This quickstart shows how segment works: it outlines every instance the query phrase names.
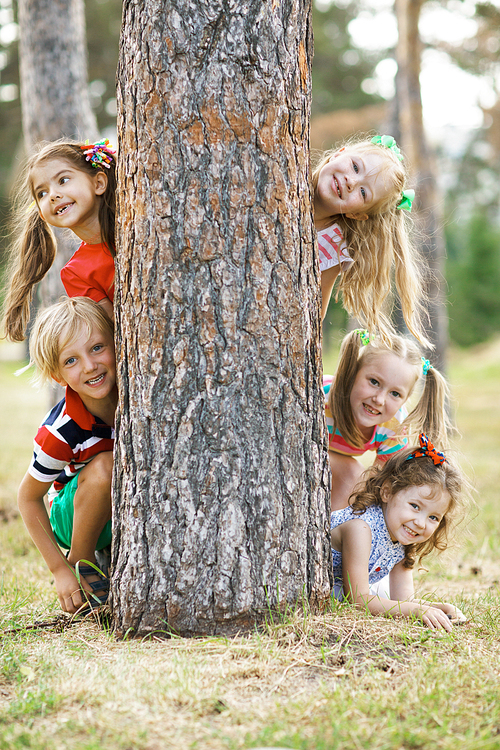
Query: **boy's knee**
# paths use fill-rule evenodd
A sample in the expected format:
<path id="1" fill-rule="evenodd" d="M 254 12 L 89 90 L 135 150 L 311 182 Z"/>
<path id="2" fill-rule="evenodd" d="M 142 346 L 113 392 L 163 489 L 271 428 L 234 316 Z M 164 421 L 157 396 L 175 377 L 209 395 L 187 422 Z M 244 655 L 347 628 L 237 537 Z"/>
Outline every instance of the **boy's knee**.
<path id="1" fill-rule="evenodd" d="M 113 453 L 109 451 L 97 455 L 84 467 L 80 473 L 79 488 L 84 482 L 95 487 L 111 488 L 111 484 L 113 467 Z"/>

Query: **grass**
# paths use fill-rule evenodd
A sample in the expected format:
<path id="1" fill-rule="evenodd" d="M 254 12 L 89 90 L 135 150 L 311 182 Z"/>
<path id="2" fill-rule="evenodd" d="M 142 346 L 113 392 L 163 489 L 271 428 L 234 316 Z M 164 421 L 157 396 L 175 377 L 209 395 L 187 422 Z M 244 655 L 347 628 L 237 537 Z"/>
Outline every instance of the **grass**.
<path id="1" fill-rule="evenodd" d="M 473 467 L 478 496 L 478 513 L 458 546 L 442 561 L 432 561 L 429 572 L 416 576 L 419 588 L 455 601 L 469 616 L 468 622 L 447 634 L 433 632 L 409 621 L 389 621 L 333 602 L 331 611 L 319 616 L 297 611 L 269 622 L 265 628 L 240 637 L 117 642 L 106 629 L 93 621 L 70 625 L 60 614 L 52 582 L 17 513 L 14 495 L 30 459 L 32 437 L 46 409 L 44 399 L 27 385 L 28 374 L 14 379 L 12 363 L 0 363 L 0 409 L 2 417 L 0 485 L 0 750 L 98 750 L 239 750 L 267 746 L 312 750 L 391 750 L 427 748 L 477 750 L 500 748 L 500 702 L 498 696 L 500 665 L 500 525 L 497 509 L 499 479 L 500 411 L 497 394 L 500 377 L 500 341 L 470 352 L 452 352 L 449 374 L 457 401 L 457 421 L 463 436 L 459 446 L 469 467 Z"/>

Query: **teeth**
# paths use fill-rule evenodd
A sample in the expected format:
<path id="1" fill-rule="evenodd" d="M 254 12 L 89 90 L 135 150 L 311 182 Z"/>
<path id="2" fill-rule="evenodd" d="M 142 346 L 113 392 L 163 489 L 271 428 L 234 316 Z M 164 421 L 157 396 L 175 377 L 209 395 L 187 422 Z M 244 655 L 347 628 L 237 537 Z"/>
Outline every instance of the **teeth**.
<path id="1" fill-rule="evenodd" d="M 381 412 L 379 412 L 377 411 L 372 409 L 372 408 L 365 404 L 363 404 L 364 407 L 370 414 L 377 415 Z"/>
<path id="2" fill-rule="evenodd" d="M 70 204 L 68 204 L 66 205 L 60 209 L 57 210 L 56 214 L 59 215 L 63 213 L 68 209 Z"/>
<path id="3" fill-rule="evenodd" d="M 89 383 L 87 384 L 93 385 L 97 383 L 103 379 L 104 378 L 104 374 L 101 374 L 101 375 L 87 381 Z"/>
<path id="4" fill-rule="evenodd" d="M 340 187 L 338 182 L 336 178 L 334 176 L 334 180 L 336 187 L 338 195 L 340 196 Z"/>

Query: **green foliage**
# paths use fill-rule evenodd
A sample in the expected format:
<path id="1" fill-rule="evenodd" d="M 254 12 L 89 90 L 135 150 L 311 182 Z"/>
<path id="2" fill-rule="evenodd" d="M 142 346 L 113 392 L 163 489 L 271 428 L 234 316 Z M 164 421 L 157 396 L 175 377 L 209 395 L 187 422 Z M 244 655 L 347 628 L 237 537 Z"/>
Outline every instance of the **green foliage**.
<path id="1" fill-rule="evenodd" d="M 362 106 L 382 100 L 378 97 L 365 93 L 361 87 L 362 81 L 373 73 L 374 67 L 387 54 L 384 52 L 370 52 L 354 47 L 347 25 L 358 15 L 360 5 L 355 1 L 347 4 L 331 3 L 328 8 L 323 2 L 320 7 L 313 5 L 314 51 L 312 74 L 313 88 L 312 115 L 342 109 L 357 109 Z"/>
<path id="2" fill-rule="evenodd" d="M 122 0 L 85 0 L 85 8 L 88 55 L 88 75 L 91 104 L 95 112 L 100 131 L 116 126 L 116 114 L 115 81 L 122 7 Z M 16 39 L 6 42 L 9 36 L 4 36 L 0 42 L 0 138 L 3 146 L 0 153 L 0 264 L 5 247 L 6 224 L 10 208 L 10 194 L 19 164 L 22 144 L 22 119 L 19 82 L 19 45 Z M 15 13 L 16 7 L 12 0 L 1 0 L 0 27 L 3 31 L 7 25 L 14 27 L 17 20 Z"/>
<path id="3" fill-rule="evenodd" d="M 451 224 L 447 227 L 446 236 L 449 257 L 447 267 L 447 279 L 449 287 L 449 308 L 450 334 L 453 341 L 461 346 L 470 346 L 485 341 L 500 330 L 500 252 L 500 229 L 490 221 L 486 209 L 478 208 L 466 224 Z"/>

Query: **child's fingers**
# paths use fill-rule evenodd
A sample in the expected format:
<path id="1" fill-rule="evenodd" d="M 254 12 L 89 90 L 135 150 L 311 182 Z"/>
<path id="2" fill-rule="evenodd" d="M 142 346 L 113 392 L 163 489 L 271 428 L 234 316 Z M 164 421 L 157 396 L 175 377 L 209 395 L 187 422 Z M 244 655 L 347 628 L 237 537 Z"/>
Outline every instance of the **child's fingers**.
<path id="1" fill-rule="evenodd" d="M 465 622 L 467 621 L 467 618 L 461 610 L 456 607 L 453 607 L 453 610 L 450 617 L 452 623 Z"/>
<path id="2" fill-rule="evenodd" d="M 74 613 L 83 605 L 83 600 L 81 592 L 79 588 L 65 596 L 60 598 L 61 604 L 63 610 L 69 613 Z"/>
<path id="3" fill-rule="evenodd" d="M 440 629 L 444 629 L 449 633 L 452 629 L 452 624 L 448 616 L 439 609 L 429 608 L 423 613 L 422 618 L 423 622 L 429 627 Z"/>
<path id="4" fill-rule="evenodd" d="M 468 620 L 464 614 L 459 608 L 452 604 L 448 603 L 442 603 L 435 606 L 443 611 L 447 616 L 453 624 L 462 623 L 466 622 Z"/>

